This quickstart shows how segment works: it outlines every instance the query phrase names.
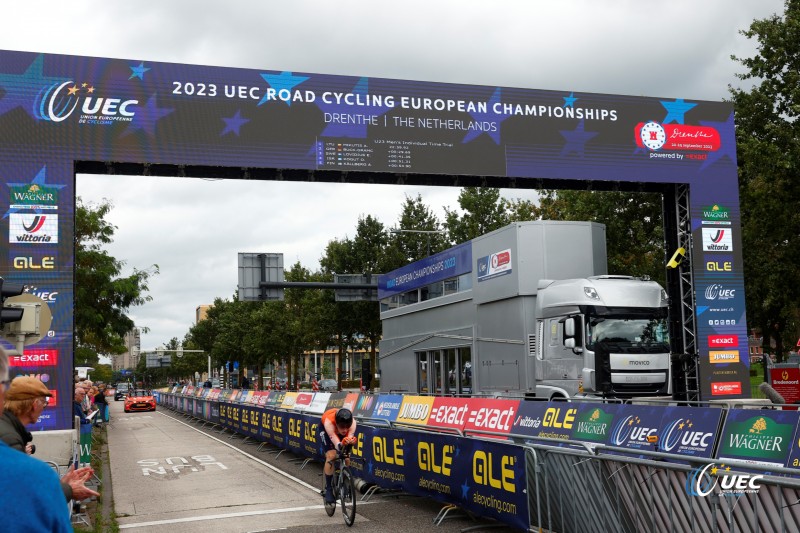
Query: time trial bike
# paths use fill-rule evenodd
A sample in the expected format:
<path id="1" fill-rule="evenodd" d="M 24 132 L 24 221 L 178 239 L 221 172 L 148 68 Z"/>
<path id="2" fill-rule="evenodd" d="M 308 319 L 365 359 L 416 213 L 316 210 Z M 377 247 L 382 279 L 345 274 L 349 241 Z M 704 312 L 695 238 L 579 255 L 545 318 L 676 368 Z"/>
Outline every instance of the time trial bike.
<path id="1" fill-rule="evenodd" d="M 337 457 L 332 461 L 334 468 L 334 476 L 332 480 L 332 488 L 335 499 L 333 503 L 324 503 L 325 509 L 328 516 L 333 516 L 336 510 L 337 500 L 341 505 L 344 521 L 347 526 L 352 526 L 355 520 L 356 506 L 356 493 L 353 475 L 346 461 L 349 458 L 352 445 L 348 445 L 343 447 L 337 453 Z M 323 484 L 322 493 L 324 502 L 325 488 L 325 477 L 323 473 Z"/>

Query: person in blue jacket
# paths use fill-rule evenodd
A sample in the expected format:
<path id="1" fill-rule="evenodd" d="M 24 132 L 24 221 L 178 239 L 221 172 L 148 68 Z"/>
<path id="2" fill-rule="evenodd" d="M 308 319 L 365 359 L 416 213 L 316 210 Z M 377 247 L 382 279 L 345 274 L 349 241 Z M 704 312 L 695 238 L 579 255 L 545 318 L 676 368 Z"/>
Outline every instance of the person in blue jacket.
<path id="1" fill-rule="evenodd" d="M 56 472 L 45 463 L 18 451 L 0 441 L 0 463 L 2 470 L 0 477 L 0 512 L 4 531 L 37 531 L 59 533 L 71 533 L 73 530 L 70 523 L 69 512 Z M 5 401 L 5 393 L 10 383 L 8 372 L 8 358 L 4 349 L 0 345 L 0 405 Z"/>

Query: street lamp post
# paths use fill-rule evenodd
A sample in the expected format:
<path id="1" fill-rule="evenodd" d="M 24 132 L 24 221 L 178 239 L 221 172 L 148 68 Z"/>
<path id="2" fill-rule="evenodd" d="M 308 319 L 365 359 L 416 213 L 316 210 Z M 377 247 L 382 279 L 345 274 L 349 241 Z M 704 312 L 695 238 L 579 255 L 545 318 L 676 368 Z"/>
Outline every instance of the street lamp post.
<path id="1" fill-rule="evenodd" d="M 427 235 L 427 255 L 430 256 L 431 254 L 431 234 L 444 234 L 447 232 L 444 230 L 424 230 L 402 229 L 390 229 L 390 233 L 398 234 L 399 233 L 412 233 L 423 234 Z"/>

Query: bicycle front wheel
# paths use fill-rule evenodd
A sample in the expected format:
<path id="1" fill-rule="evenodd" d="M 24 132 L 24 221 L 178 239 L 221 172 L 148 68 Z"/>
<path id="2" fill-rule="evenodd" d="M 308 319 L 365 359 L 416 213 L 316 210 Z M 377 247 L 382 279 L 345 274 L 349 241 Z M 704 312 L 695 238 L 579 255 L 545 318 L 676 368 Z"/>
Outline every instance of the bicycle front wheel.
<path id="1" fill-rule="evenodd" d="M 342 472 L 341 482 L 342 481 L 340 496 L 343 516 L 347 526 L 352 526 L 355 520 L 356 506 L 356 494 L 354 481 L 351 473 L 349 469 L 345 468 Z"/>

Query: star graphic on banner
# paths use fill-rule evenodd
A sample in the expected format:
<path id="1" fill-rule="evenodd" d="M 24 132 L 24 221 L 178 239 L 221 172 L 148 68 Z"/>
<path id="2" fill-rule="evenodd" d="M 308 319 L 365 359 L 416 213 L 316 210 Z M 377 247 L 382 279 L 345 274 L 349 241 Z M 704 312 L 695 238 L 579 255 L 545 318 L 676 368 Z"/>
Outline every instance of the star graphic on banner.
<path id="1" fill-rule="evenodd" d="M 46 165 L 44 165 L 30 183 L 5 183 L 9 187 L 20 187 L 28 185 L 37 185 L 50 188 L 61 189 L 65 187 L 65 184 L 52 184 L 46 183 Z M 9 208 L 2 218 L 5 219 L 11 214 L 21 210 L 18 208 Z M 41 213 L 42 209 L 33 209 L 37 213 Z"/>
<path id="2" fill-rule="evenodd" d="M 143 81 L 144 74 L 152 68 L 145 67 L 142 61 L 139 66 L 130 66 L 132 73 L 128 80 L 135 78 L 136 77 Z"/>
<path id="3" fill-rule="evenodd" d="M 579 99 L 574 97 L 574 92 L 571 92 L 569 96 L 567 97 L 561 97 L 564 99 L 564 103 L 563 107 L 565 108 L 570 107 L 574 108 L 574 103 Z"/>
<path id="4" fill-rule="evenodd" d="M 261 76 L 277 93 L 284 89 L 291 92 L 293 88 L 309 79 L 308 77 L 300 76 L 295 76 L 290 72 L 282 72 L 278 75 L 270 74 L 261 74 Z M 265 91 L 265 94 L 259 102 L 258 106 L 263 105 L 267 100 L 267 95 Z M 286 101 L 286 105 L 291 105 L 291 101 Z"/>
<path id="5" fill-rule="evenodd" d="M 367 464 L 368 474 L 371 475 L 372 475 L 373 471 L 373 464 L 371 461 Z"/>
<path id="6" fill-rule="evenodd" d="M 661 124 L 667 124 L 674 121 L 679 124 L 684 124 L 684 114 L 697 105 L 696 103 L 688 103 L 681 99 L 677 99 L 673 102 L 665 101 L 660 101 L 667 111 L 667 114 Z"/>
<path id="7" fill-rule="evenodd" d="M 156 102 L 156 94 L 154 93 L 148 100 L 144 107 L 137 108 L 132 121 L 128 129 L 123 132 L 122 136 L 127 135 L 139 130 L 144 130 L 149 136 L 155 136 L 155 130 L 156 122 L 165 116 L 174 112 L 174 108 L 159 108 Z"/>
<path id="8" fill-rule="evenodd" d="M 560 155 L 564 156 L 574 152 L 583 158 L 585 151 L 585 144 L 591 139 L 596 136 L 599 132 L 586 132 L 584 126 L 584 121 L 582 118 L 574 131 L 559 131 L 563 138 L 567 141 L 561 151 Z"/>
<path id="9" fill-rule="evenodd" d="M 240 114 L 240 110 L 237 110 L 236 114 L 230 118 L 222 118 L 226 125 L 220 136 L 224 136 L 228 133 L 235 133 L 236 137 L 240 135 L 240 127 L 251 120 L 242 118 Z"/>
<path id="10" fill-rule="evenodd" d="M 500 131 L 499 124 L 509 116 L 500 114 L 500 119 L 495 113 L 490 111 L 493 107 L 493 105 L 500 102 L 501 89 L 497 88 L 487 103 L 487 112 L 483 113 L 477 111 L 469 113 L 475 121 L 482 122 L 496 121 L 498 125 L 497 131 L 488 131 L 470 130 L 465 136 L 461 143 L 467 143 L 473 140 L 483 134 L 489 135 L 496 144 L 500 145 Z"/>
<path id="11" fill-rule="evenodd" d="M 716 151 L 709 152 L 707 158 L 700 167 L 701 170 L 717 161 L 727 154 L 732 162 L 736 162 L 735 145 L 734 114 L 731 113 L 726 122 L 720 122 L 700 121 L 701 126 L 711 127 L 717 130 L 720 135 L 720 148 Z"/>
<path id="12" fill-rule="evenodd" d="M 470 486 L 468 485 L 466 479 L 464 483 L 464 484 L 461 485 L 462 497 L 462 499 L 468 499 L 469 495 Z"/>
<path id="13" fill-rule="evenodd" d="M 391 108 L 385 105 L 377 106 L 353 106 L 345 104 L 344 101 L 338 104 L 334 102 L 329 104 L 316 100 L 317 106 L 325 113 L 353 114 L 374 116 L 378 117 L 388 112 Z M 367 134 L 367 123 L 330 123 L 320 135 L 322 137 L 339 137 L 366 138 Z M 355 95 L 360 95 L 365 96 L 369 93 L 368 78 L 361 78 L 349 92 Z M 312 153 L 315 148 L 312 145 Z"/>
<path id="14" fill-rule="evenodd" d="M 21 106 L 33 118 L 39 121 L 40 117 L 34 111 L 37 96 L 48 86 L 70 81 L 68 79 L 44 76 L 43 71 L 44 56 L 39 54 L 23 74 L 16 74 L 0 73 L 0 87 L 5 93 L 0 99 L 0 115 Z"/>

